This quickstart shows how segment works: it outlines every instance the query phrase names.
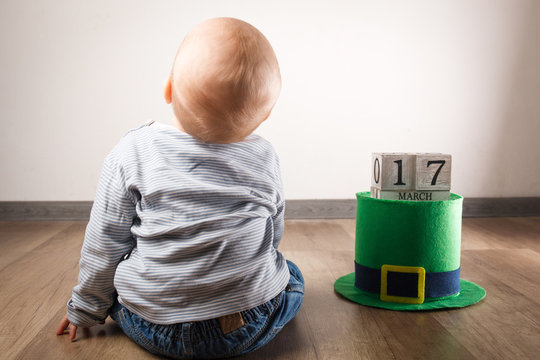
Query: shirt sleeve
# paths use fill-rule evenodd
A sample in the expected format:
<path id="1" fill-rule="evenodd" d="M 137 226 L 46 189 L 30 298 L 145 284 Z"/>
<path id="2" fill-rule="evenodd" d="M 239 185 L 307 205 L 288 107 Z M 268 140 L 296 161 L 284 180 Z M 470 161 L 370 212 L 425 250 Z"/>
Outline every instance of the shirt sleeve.
<path id="1" fill-rule="evenodd" d="M 283 200 L 279 206 L 278 204 L 277 211 L 277 212 L 273 219 L 274 229 L 274 238 L 273 242 L 274 248 L 278 248 L 280 242 L 284 232 L 284 213 L 285 203 Z"/>
<path id="2" fill-rule="evenodd" d="M 279 163 L 279 160 L 276 154 L 276 175 L 278 192 L 276 208 L 277 209 L 276 213 L 273 217 L 274 231 L 274 237 L 273 244 L 275 249 L 279 248 L 278 247 L 284 232 L 284 223 L 285 201 L 283 192 L 283 188 Z"/>
<path id="3" fill-rule="evenodd" d="M 136 216 L 135 203 L 130 197 L 125 187 L 123 172 L 110 154 L 105 161 L 98 185 L 96 196 L 91 212 L 89 224 L 86 229 L 79 265 L 79 272 L 78 283 L 72 291 L 72 296 L 67 305 L 67 315 L 70 322 L 79 327 L 90 327 L 105 320 L 115 299 L 114 276 L 117 265 L 134 246 L 130 229 Z"/>

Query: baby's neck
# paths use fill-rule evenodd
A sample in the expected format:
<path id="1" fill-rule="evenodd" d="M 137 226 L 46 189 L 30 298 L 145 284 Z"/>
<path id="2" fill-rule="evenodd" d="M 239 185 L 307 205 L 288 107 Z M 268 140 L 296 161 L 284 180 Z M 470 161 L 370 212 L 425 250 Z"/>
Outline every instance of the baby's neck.
<path id="1" fill-rule="evenodd" d="M 173 126 L 179 130 L 185 133 L 186 132 L 179 121 L 176 118 L 174 122 L 173 121 Z"/>

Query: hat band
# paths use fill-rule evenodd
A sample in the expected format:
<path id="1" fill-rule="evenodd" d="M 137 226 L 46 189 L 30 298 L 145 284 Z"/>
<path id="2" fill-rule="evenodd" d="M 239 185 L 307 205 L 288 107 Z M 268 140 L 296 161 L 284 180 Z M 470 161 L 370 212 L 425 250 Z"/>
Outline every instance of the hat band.
<path id="1" fill-rule="evenodd" d="M 455 270 L 446 272 L 437 272 L 425 273 L 425 281 L 424 294 L 425 298 L 437 298 L 444 297 L 456 294 L 460 292 L 460 268 Z M 381 269 L 375 269 L 358 264 L 355 260 L 355 287 L 364 291 L 377 294 L 381 294 Z M 416 281 L 411 281 L 406 277 L 412 274 L 400 273 L 396 273 L 397 276 L 393 276 L 394 281 L 387 283 L 388 289 L 399 296 L 413 298 L 417 296 L 415 287 Z"/>

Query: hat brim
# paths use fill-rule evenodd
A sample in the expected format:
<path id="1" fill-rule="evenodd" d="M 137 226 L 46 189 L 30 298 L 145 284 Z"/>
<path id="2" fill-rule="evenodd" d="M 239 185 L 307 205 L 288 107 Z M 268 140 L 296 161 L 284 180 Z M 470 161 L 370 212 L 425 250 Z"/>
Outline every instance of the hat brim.
<path id="1" fill-rule="evenodd" d="M 388 302 L 381 301 L 378 294 L 374 294 L 363 291 L 354 286 L 355 278 L 354 272 L 340 278 L 335 282 L 334 287 L 337 292 L 349 300 L 363 305 L 394 310 L 406 311 L 429 310 L 448 308 L 459 308 L 468 306 L 476 303 L 483 299 L 486 295 L 486 291 L 481 287 L 473 283 L 466 280 L 460 279 L 460 284 L 461 290 L 459 294 L 451 297 L 447 297 L 439 299 L 429 299 L 421 304 L 411 304 Z"/>

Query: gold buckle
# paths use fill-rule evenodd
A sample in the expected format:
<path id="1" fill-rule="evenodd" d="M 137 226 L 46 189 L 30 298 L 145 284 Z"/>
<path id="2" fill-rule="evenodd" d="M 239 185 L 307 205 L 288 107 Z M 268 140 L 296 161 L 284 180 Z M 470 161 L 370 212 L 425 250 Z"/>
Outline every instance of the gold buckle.
<path id="1" fill-rule="evenodd" d="M 391 265 L 383 265 L 381 268 L 381 288 L 380 297 L 381 301 L 387 302 L 391 302 L 413 304 L 421 304 L 424 302 L 425 286 L 425 269 L 421 267 L 401 266 Z M 388 295 L 387 290 L 387 284 L 388 272 L 409 273 L 414 273 L 418 274 L 418 297 L 408 297 L 396 296 Z"/>

